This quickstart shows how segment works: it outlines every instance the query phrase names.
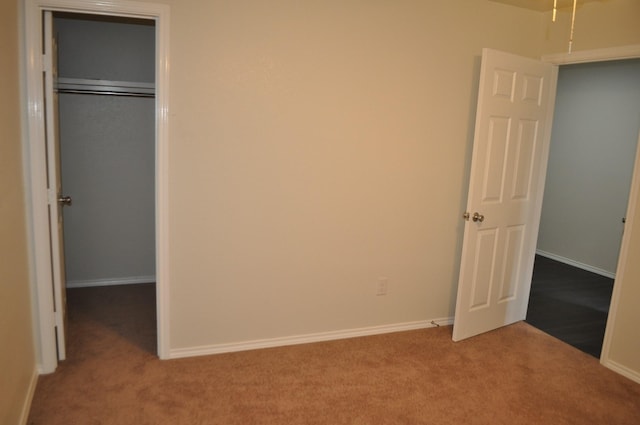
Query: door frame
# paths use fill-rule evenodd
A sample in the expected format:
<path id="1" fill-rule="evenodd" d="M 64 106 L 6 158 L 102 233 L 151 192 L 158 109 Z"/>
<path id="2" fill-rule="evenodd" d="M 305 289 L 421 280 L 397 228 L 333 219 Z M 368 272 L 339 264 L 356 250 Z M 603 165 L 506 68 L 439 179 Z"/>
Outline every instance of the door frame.
<path id="1" fill-rule="evenodd" d="M 600 363 L 636 381 L 637 377 L 631 376 L 626 371 L 612 364 L 609 355 L 613 337 L 613 331 L 616 318 L 621 285 L 624 278 L 622 271 L 626 262 L 629 249 L 630 229 L 628 225 L 623 236 L 617 266 L 612 295 L 600 359 Z M 640 45 L 630 45 L 617 47 L 591 50 L 562 54 L 544 55 L 541 60 L 559 66 L 563 65 L 611 61 L 640 58 Z M 640 133 L 638 143 L 631 184 L 627 209 L 627 218 L 637 208 L 640 201 Z"/>
<path id="2" fill-rule="evenodd" d="M 39 373 L 52 373 L 58 365 L 56 341 L 54 309 L 55 305 L 52 282 L 52 252 L 49 240 L 49 196 L 47 188 L 47 156 L 45 150 L 45 134 L 46 126 L 42 80 L 43 64 L 41 48 L 42 32 L 42 14 L 44 10 L 141 18 L 155 20 L 156 56 L 155 60 L 156 86 L 155 111 L 155 201 L 157 344 L 158 356 L 162 359 L 169 358 L 169 287 L 168 168 L 169 152 L 168 148 L 169 82 L 169 6 L 160 4 L 114 0 L 26 0 L 24 12 L 23 55 L 24 65 L 23 83 L 25 103 L 23 133 L 24 170 L 25 180 L 34 333 L 36 341 L 37 364 Z"/>

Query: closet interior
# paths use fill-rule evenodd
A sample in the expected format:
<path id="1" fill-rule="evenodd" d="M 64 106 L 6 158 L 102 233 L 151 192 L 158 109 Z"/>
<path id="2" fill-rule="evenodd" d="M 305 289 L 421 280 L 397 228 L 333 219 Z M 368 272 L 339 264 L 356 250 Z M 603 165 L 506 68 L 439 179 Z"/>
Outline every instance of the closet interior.
<path id="1" fill-rule="evenodd" d="M 57 47 L 57 69 L 54 87 L 57 98 L 62 192 L 72 198 L 71 205 L 64 208 L 64 248 L 67 290 L 101 288 L 98 301 L 127 304 L 126 293 L 117 288 L 118 296 L 105 295 L 109 287 L 136 284 L 154 285 L 155 277 L 155 21 L 120 17 L 63 13 L 54 13 L 54 35 Z M 148 302 L 155 305 L 155 288 L 150 293 Z M 68 296 L 69 308 L 73 312 L 72 301 L 83 297 Z"/>

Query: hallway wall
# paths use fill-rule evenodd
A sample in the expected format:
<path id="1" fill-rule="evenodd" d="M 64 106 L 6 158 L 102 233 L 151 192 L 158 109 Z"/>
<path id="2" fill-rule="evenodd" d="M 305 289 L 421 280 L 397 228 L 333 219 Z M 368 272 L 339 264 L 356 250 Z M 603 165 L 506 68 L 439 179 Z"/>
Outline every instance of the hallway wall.
<path id="1" fill-rule="evenodd" d="M 615 274 L 624 226 L 622 220 L 626 213 L 640 125 L 640 60 L 622 61 L 560 66 L 554 120 L 538 244 L 538 249 L 552 255 L 611 277 Z"/>

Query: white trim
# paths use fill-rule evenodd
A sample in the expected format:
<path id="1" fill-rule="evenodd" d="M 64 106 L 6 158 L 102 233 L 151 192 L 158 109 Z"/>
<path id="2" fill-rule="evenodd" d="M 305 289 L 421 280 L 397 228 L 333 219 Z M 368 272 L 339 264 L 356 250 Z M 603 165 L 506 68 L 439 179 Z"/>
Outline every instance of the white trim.
<path id="1" fill-rule="evenodd" d="M 609 359 L 605 361 L 601 361 L 601 364 L 606 367 L 613 371 L 618 373 L 640 384 L 640 373 L 630 369 L 612 360 Z"/>
<path id="2" fill-rule="evenodd" d="M 559 65 L 585 63 L 605 61 L 631 59 L 640 57 L 640 45 L 628 45 L 628 46 L 580 51 L 570 53 L 552 54 L 542 56 L 542 61 Z"/>
<path id="3" fill-rule="evenodd" d="M 157 347 L 159 359 L 168 359 L 170 350 L 170 328 L 169 317 L 170 312 L 169 231 L 169 107 L 169 68 L 170 64 L 169 55 L 170 37 L 169 5 L 157 5 L 158 9 L 156 13 L 156 155 L 156 288 L 157 320 Z"/>
<path id="4" fill-rule="evenodd" d="M 54 325 L 55 324 L 50 251 L 46 177 L 46 168 L 44 140 L 44 98 L 42 86 L 42 61 L 40 52 L 41 10 L 34 1 L 27 1 L 25 8 L 25 74 L 27 129 L 23 142 L 27 147 L 28 156 L 25 160 L 25 169 L 29 173 L 25 189 L 29 213 L 29 234 L 33 237 L 30 243 L 30 259 L 33 266 L 31 275 L 34 280 L 36 290 L 35 295 L 39 321 L 34 325 L 40 348 L 38 368 L 44 373 L 53 372 L 57 365 L 56 339 Z"/>
<path id="5" fill-rule="evenodd" d="M 593 266 L 552 253 L 537 249 L 536 254 L 571 266 L 603 276 L 608 278 L 615 279 L 615 273 Z"/>
<path id="6" fill-rule="evenodd" d="M 614 283 L 611 302 L 603 342 L 603 346 L 600 358 L 600 363 L 616 371 L 622 368 L 629 370 L 610 359 L 610 350 L 617 317 L 619 301 L 621 296 L 621 288 L 628 258 L 628 253 L 630 245 L 630 236 L 633 231 L 634 219 L 637 204 L 640 200 L 640 135 L 639 133 L 634 169 L 632 177 L 631 186 L 626 216 L 625 230 L 622 237 L 622 241 L 616 273 L 617 278 Z M 615 368 L 609 365 L 617 365 Z M 634 379 L 639 383 L 640 380 Z M 627 376 L 624 372 L 623 375 Z"/>
<path id="7" fill-rule="evenodd" d="M 34 369 L 32 373 L 26 395 L 22 406 L 20 418 L 18 424 L 23 425 L 27 425 L 29 415 L 38 380 L 38 370 Z"/>
<path id="8" fill-rule="evenodd" d="M 430 320 L 411 322 L 354 329 L 335 331 L 276 338 L 265 339 L 233 343 L 218 344 L 178 349 L 172 349 L 170 353 L 170 358 L 174 359 L 188 357 L 218 354 L 286 346 L 344 339 L 421 329 L 449 325 L 453 324 L 453 317 L 448 317 Z"/>
<path id="9" fill-rule="evenodd" d="M 67 281 L 66 286 L 68 288 L 97 287 L 104 286 L 129 285 L 133 284 L 154 283 L 156 280 L 155 276 L 133 276 L 131 277 L 111 278 L 76 280 Z"/>
<path id="10" fill-rule="evenodd" d="M 169 193 L 168 184 L 169 60 L 169 5 L 121 0 L 25 0 L 24 58 L 25 62 L 26 132 L 23 141 L 27 155 L 25 162 L 26 192 L 28 201 L 30 246 L 30 259 L 35 290 L 34 303 L 38 311 L 34 331 L 39 349 L 38 368 L 43 374 L 53 372 L 57 366 L 57 356 L 55 343 L 51 265 L 46 182 L 46 163 L 44 151 L 44 115 L 42 82 L 41 35 L 41 13 L 46 10 L 124 16 L 156 20 L 156 269 L 156 282 L 158 352 L 159 358 L 167 358 L 169 351 L 169 277 L 168 262 L 169 256 L 168 201 Z"/>

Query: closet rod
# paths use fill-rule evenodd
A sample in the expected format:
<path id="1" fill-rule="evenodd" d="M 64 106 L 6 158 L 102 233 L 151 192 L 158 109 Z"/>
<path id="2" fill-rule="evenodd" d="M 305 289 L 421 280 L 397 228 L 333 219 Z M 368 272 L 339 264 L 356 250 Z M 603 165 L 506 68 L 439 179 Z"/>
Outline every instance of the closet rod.
<path id="1" fill-rule="evenodd" d="M 113 95 L 143 97 L 155 97 L 155 87 L 154 83 L 147 83 L 90 79 L 65 78 L 61 76 L 55 83 L 55 90 L 59 93 L 71 93 L 101 95 Z"/>
<path id="2" fill-rule="evenodd" d="M 75 89 L 57 89 L 56 92 L 59 93 L 82 94 L 95 95 L 106 95 L 121 96 L 134 97 L 151 98 L 155 98 L 155 94 L 151 93 L 147 93 L 116 91 L 95 90 Z"/>

